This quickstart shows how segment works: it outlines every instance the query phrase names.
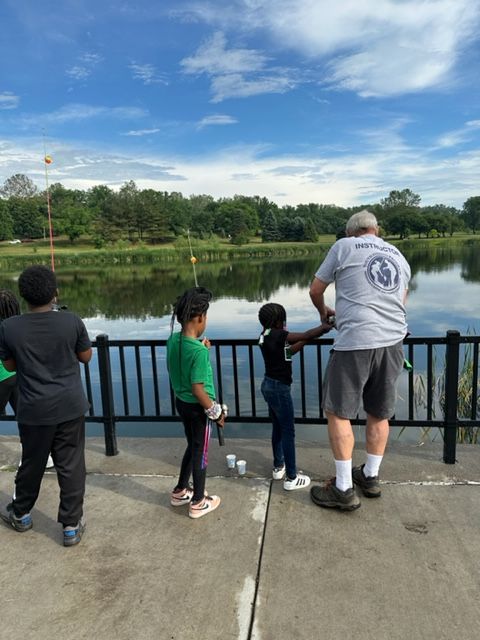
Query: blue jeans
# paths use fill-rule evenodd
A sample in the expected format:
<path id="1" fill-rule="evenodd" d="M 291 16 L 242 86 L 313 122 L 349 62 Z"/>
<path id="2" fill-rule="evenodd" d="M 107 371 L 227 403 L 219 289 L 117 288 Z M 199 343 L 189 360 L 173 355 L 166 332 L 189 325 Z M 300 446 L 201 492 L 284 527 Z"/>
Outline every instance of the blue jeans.
<path id="1" fill-rule="evenodd" d="M 293 403 L 290 390 L 290 386 L 274 379 L 265 376 L 261 386 L 261 392 L 269 408 L 269 415 L 272 421 L 272 445 L 274 461 L 274 467 L 281 467 L 285 465 L 288 478 L 293 479 L 297 476 L 295 449 L 295 435 Z"/>

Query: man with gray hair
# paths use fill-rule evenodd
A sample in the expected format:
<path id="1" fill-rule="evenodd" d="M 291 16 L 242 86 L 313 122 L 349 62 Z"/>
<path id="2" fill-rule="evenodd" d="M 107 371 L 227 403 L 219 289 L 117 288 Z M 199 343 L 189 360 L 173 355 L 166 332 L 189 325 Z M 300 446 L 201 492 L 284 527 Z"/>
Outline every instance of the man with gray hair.
<path id="1" fill-rule="evenodd" d="M 361 506 L 353 487 L 354 482 L 368 498 L 380 497 L 379 471 L 389 435 L 389 418 L 393 415 L 396 396 L 396 383 L 403 366 L 404 358 L 402 342 L 407 332 L 405 304 L 411 267 L 397 248 L 378 237 L 378 224 L 375 216 L 365 209 L 351 216 L 346 225 L 346 237 L 339 240 L 333 245 L 315 275 L 310 288 L 310 296 L 323 321 L 334 315 L 337 332 L 325 375 L 323 402 L 322 406 L 327 417 L 329 438 L 335 461 L 336 476 L 323 486 L 314 486 L 311 490 L 312 501 L 319 506 L 351 511 Z M 356 417 L 362 405 L 367 415 L 366 438 L 367 459 L 365 464 L 352 468 L 354 437 L 350 420 Z M 330 283 L 335 283 L 335 310 L 325 305 L 324 292 Z"/>

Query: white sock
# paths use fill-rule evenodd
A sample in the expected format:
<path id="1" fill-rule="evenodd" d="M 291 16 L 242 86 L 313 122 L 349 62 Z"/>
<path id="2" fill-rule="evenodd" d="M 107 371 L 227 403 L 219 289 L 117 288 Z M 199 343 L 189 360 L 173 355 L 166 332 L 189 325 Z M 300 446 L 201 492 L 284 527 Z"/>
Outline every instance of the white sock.
<path id="1" fill-rule="evenodd" d="M 380 467 L 383 457 L 384 456 L 367 453 L 367 460 L 363 469 L 363 474 L 364 472 L 365 477 L 373 477 L 378 476 Z"/>
<path id="2" fill-rule="evenodd" d="M 335 460 L 336 474 L 336 486 L 340 491 L 345 491 L 353 487 L 352 474 L 352 459 L 348 460 Z"/>

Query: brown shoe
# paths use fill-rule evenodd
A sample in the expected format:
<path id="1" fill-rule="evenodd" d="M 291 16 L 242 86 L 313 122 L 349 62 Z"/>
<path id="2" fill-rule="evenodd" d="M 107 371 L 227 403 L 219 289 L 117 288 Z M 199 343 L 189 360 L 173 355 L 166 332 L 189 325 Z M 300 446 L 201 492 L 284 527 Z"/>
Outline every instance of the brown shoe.
<path id="1" fill-rule="evenodd" d="M 316 486 L 312 487 L 310 493 L 312 501 L 320 507 L 329 508 L 333 508 L 345 511 L 351 511 L 357 509 L 361 506 L 361 502 L 353 488 L 342 491 L 337 488 L 335 484 L 335 478 L 333 478 L 321 486 Z"/>
<path id="2" fill-rule="evenodd" d="M 363 470 L 365 465 L 361 465 L 353 468 L 352 471 L 352 478 L 354 483 L 359 486 L 365 496 L 369 498 L 376 498 L 381 496 L 381 492 L 379 480 L 379 476 L 366 477 Z"/>

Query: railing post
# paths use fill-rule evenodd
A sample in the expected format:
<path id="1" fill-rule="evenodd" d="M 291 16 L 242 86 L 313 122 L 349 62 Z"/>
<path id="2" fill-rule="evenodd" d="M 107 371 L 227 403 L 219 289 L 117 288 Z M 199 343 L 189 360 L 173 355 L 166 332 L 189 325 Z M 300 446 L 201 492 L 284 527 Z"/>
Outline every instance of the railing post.
<path id="1" fill-rule="evenodd" d="M 458 411 L 458 386 L 459 364 L 459 355 L 460 333 L 455 330 L 449 330 L 446 334 L 446 360 L 445 383 L 445 399 L 444 422 L 444 444 L 443 461 L 448 464 L 454 464 L 456 461 L 456 450 Z"/>
<path id="2" fill-rule="evenodd" d="M 99 372 L 103 419 L 104 425 L 105 447 L 105 454 L 108 456 L 113 456 L 118 454 L 113 394 L 112 377 L 110 358 L 108 334 L 99 334 L 96 339 Z"/>

